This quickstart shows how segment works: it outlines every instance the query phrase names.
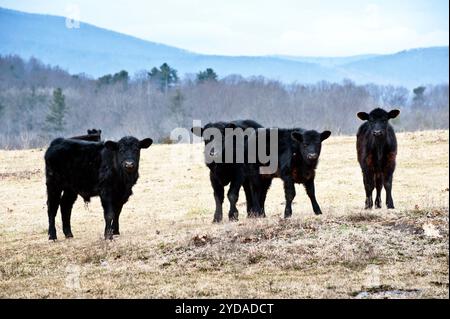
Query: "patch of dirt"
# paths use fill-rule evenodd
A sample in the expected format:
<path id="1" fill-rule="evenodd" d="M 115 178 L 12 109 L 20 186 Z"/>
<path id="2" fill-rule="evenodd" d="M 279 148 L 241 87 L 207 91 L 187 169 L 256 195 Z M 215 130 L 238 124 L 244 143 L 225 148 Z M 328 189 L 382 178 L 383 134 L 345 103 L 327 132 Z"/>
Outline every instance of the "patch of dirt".
<path id="1" fill-rule="evenodd" d="M 391 227 L 394 230 L 416 235 L 422 235 L 424 234 L 424 230 L 422 226 L 410 221 L 402 220 L 397 220 L 399 221 L 395 221 L 383 223 L 383 226 Z"/>
<path id="2" fill-rule="evenodd" d="M 345 219 L 350 222 L 358 223 L 361 222 L 366 222 L 377 221 L 381 220 L 381 217 L 379 215 L 372 213 L 367 212 L 363 212 L 361 213 L 353 214 L 349 214 Z"/>
<path id="3" fill-rule="evenodd" d="M 350 294 L 357 299 L 367 299 L 371 298 L 376 299 L 404 299 L 415 298 L 420 293 L 420 289 L 397 289 L 388 285 L 380 285 L 382 286 L 371 287 L 363 291 L 355 292 Z"/>

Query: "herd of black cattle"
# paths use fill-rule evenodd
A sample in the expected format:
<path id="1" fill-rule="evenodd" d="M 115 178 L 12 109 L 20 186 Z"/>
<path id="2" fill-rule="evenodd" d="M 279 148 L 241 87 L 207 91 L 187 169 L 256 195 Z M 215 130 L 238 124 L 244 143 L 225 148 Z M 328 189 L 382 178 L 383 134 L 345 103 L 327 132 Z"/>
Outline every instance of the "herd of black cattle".
<path id="1" fill-rule="evenodd" d="M 70 223 L 72 207 L 79 194 L 87 203 L 91 197 L 99 196 L 104 210 L 105 226 L 104 239 L 112 239 L 114 235 L 119 235 L 119 218 L 122 208 L 132 193 L 132 189 L 138 178 L 140 150 L 149 147 L 153 141 L 149 138 L 141 140 L 130 136 L 124 137 L 117 141 L 101 141 L 101 130 L 88 130 L 88 134 L 69 138 L 58 138 L 52 141 L 45 154 L 47 197 L 49 226 L 48 233 L 50 240 L 57 240 L 55 219 L 59 206 L 61 210 L 63 233 L 68 238 L 73 237 Z M 239 192 L 242 185 L 246 196 L 248 217 L 265 217 L 265 199 L 273 178 L 277 177 L 283 180 L 286 202 L 284 215 L 287 219 L 292 213 L 292 202 L 295 196 L 295 183 L 303 184 L 312 204 L 313 212 L 318 215 L 322 213 L 315 197 L 314 177 L 321 150 L 321 143 L 331 135 L 330 131 L 319 132 L 297 128 L 292 129 L 278 129 L 278 168 L 274 174 L 262 174 L 260 169 L 263 164 L 257 160 L 256 163 L 243 162 L 239 163 L 212 162 L 207 164 L 210 170 L 210 178 L 216 205 L 213 222 L 220 222 L 222 218 L 222 206 L 224 199 L 224 187 L 230 184 L 227 196 L 230 203 L 229 220 L 238 220 L 237 204 Z M 365 209 L 373 208 L 372 192 L 376 188 L 375 208 L 381 208 L 381 188 L 385 187 L 387 208 L 394 208 L 391 190 L 397 150 L 396 134 L 388 121 L 401 113 L 397 109 L 387 112 L 379 107 L 368 113 L 360 112 L 356 115 L 364 121 L 357 133 L 357 157 L 362 170 L 366 196 Z M 240 121 L 208 123 L 204 128 L 191 129 L 194 134 L 201 136 L 205 129 L 213 127 L 224 133 L 226 128 L 261 129 L 266 130 L 260 124 L 250 120 L 238 120 Z M 208 138 L 204 138 L 205 145 L 212 141 Z M 225 148 L 220 152 L 225 155 Z M 228 145 L 222 142 L 223 148 Z"/>

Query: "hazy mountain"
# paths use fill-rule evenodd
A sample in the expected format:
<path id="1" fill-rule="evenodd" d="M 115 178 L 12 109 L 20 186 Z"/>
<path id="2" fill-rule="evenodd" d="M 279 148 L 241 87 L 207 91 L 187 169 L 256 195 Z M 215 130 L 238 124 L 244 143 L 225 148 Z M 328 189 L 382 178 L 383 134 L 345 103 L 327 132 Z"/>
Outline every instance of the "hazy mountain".
<path id="1" fill-rule="evenodd" d="M 448 83 L 449 79 L 449 47 L 433 47 L 429 48 L 425 48 L 406 50 L 395 54 L 378 56 L 345 64 L 340 67 L 356 81 L 370 81 L 385 84 L 400 84 L 410 86 L 427 83 Z"/>
<path id="2" fill-rule="evenodd" d="M 364 55 L 360 55 L 344 57 L 305 57 L 301 56 L 279 55 L 274 55 L 274 57 L 282 58 L 283 59 L 301 62 L 313 63 L 328 67 L 334 67 L 342 65 L 349 63 L 363 60 L 378 56 L 379 55 L 373 54 L 366 54 Z"/>
<path id="3" fill-rule="evenodd" d="M 252 57 L 246 56 L 224 56 L 199 54 L 173 47 L 144 40 L 93 26 L 85 23 L 80 23 L 79 28 L 66 28 L 66 18 L 54 16 L 24 13 L 12 10 L 0 8 L 0 55 L 17 54 L 25 58 L 33 56 L 48 64 L 58 65 L 72 73 L 85 73 L 95 77 L 125 69 L 131 73 L 157 66 L 165 62 L 177 69 L 181 75 L 188 73 L 195 73 L 210 66 L 222 77 L 231 74 L 239 74 L 243 76 L 262 76 L 287 82 L 311 83 L 323 80 L 332 81 L 340 81 L 346 77 L 361 83 L 370 82 L 389 84 L 400 84 L 410 87 L 422 84 L 448 82 L 448 47 L 425 48 L 406 51 L 390 55 L 365 55 L 339 58 L 275 56 Z"/>

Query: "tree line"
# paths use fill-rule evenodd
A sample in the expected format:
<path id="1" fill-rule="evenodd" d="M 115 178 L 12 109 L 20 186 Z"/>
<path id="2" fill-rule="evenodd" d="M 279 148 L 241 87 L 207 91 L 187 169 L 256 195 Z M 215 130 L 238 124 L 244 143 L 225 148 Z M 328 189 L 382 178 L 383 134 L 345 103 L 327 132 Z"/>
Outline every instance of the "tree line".
<path id="1" fill-rule="evenodd" d="M 204 122 L 251 118 L 268 127 L 301 127 L 320 130 L 329 129 L 335 134 L 355 134 L 360 122 L 355 115 L 358 111 L 367 111 L 377 106 L 388 108 L 401 108 L 402 114 L 393 123 L 398 131 L 411 131 L 429 129 L 448 129 L 449 92 L 448 83 L 433 86 L 425 85 L 409 90 L 400 86 L 384 86 L 372 84 L 358 85 L 348 79 L 338 83 L 321 82 L 313 84 L 286 84 L 261 77 L 244 78 L 239 75 L 229 75 L 220 79 L 211 67 L 196 74 L 179 75 L 177 70 L 165 63 L 159 66 L 154 66 L 130 76 L 127 71 L 123 70 L 94 79 L 84 74 L 73 75 L 57 67 L 45 65 L 36 59 L 24 60 L 17 56 L 0 56 L 0 148 L 13 149 L 45 146 L 53 137 L 83 134 L 88 128 L 102 128 L 105 138 L 115 139 L 128 134 L 139 137 L 150 136 L 156 141 L 163 142 L 168 141 L 171 130 L 177 127 L 191 128 L 193 118 Z"/>

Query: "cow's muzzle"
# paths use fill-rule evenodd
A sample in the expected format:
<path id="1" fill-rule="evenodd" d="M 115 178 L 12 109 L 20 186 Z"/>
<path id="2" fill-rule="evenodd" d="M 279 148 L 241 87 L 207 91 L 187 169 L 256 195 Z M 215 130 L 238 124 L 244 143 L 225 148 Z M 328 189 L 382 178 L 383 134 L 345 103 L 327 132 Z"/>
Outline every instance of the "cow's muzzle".
<path id="1" fill-rule="evenodd" d="M 375 137 L 379 137 L 383 135 L 383 131 L 381 130 L 375 130 L 372 132 Z"/>
<path id="2" fill-rule="evenodd" d="M 123 166 L 126 171 L 131 172 L 135 171 L 136 167 L 136 165 L 134 161 L 124 161 Z"/>

